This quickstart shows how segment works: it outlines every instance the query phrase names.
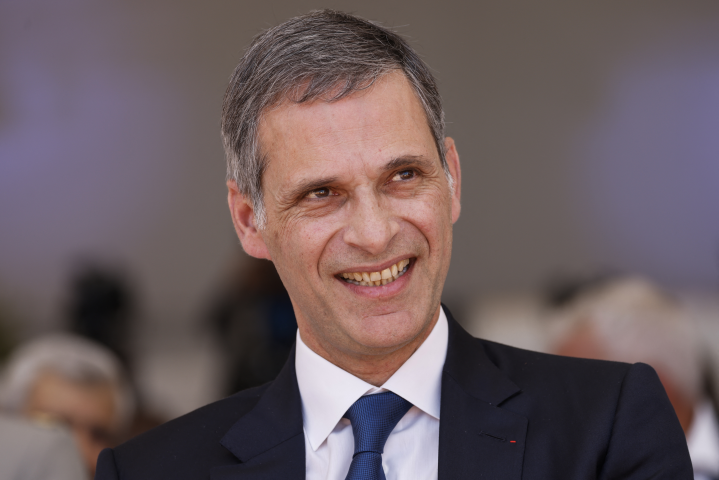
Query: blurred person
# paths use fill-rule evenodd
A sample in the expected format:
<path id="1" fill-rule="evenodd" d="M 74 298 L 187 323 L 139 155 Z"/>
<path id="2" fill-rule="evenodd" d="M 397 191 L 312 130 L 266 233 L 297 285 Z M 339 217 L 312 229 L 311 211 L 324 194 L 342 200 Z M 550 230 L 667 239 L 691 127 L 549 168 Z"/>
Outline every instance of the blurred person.
<path id="1" fill-rule="evenodd" d="M 209 318 L 224 351 L 224 360 L 228 370 L 225 393 L 229 394 L 266 383 L 274 379 L 280 371 L 293 347 L 297 327 L 291 301 L 273 264 L 269 261 L 250 258 L 237 263 L 233 272 L 220 294 L 212 303 Z"/>
<path id="2" fill-rule="evenodd" d="M 6 365 L 0 385 L 0 405 L 5 411 L 21 415 L 39 422 L 64 424 L 71 430 L 88 472 L 94 475 L 97 458 L 102 449 L 113 446 L 125 439 L 134 411 L 133 396 L 118 360 L 109 350 L 91 341 L 70 334 L 56 334 L 34 340 L 22 345 L 12 353 Z"/>
<path id="3" fill-rule="evenodd" d="M 34 423 L 22 418 L 0 414 L 0 479 L 5 480 L 84 480 L 88 478 L 86 468 L 80 456 L 75 442 L 67 432 L 60 428 L 52 428 Z"/>
<path id="4" fill-rule="evenodd" d="M 132 290 L 127 280 L 118 272 L 93 262 L 83 264 L 77 268 L 72 277 L 69 287 L 66 313 L 71 331 L 101 344 L 110 349 L 121 361 L 126 369 L 131 367 L 129 360 L 129 336 L 134 308 Z"/>
<path id="5" fill-rule="evenodd" d="M 135 317 L 137 313 L 134 290 L 128 276 L 119 269 L 106 265 L 101 262 L 84 260 L 77 265 L 70 279 L 65 307 L 65 313 L 68 327 L 71 332 L 101 344 L 117 356 L 130 382 L 134 381 L 134 375 L 131 338 Z M 163 423 L 168 419 L 160 413 L 148 409 L 140 394 L 135 399 L 135 412 L 129 432 L 128 437 L 135 436 Z M 137 390 L 133 384 L 133 392 Z"/>
<path id="6" fill-rule="evenodd" d="M 589 284 L 565 304 L 558 319 L 560 333 L 554 351 L 560 355 L 635 363 L 642 362 L 651 365 L 657 372 L 686 435 L 696 479 L 719 479 L 719 425 L 714 407 L 703 388 L 703 352 L 690 320 L 677 302 L 648 281 L 640 278 L 625 277 Z"/>
<path id="7" fill-rule="evenodd" d="M 453 139 L 445 136 L 441 100 L 431 70 L 400 35 L 353 15 L 324 9 L 293 18 L 255 37 L 233 74 L 223 102 L 222 130 L 228 162 L 228 201 L 234 226 L 246 253 L 273 262 L 290 297 L 298 327 L 294 351 L 275 380 L 186 414 L 99 456 L 97 479 L 348 479 L 425 480 L 475 478 L 498 479 L 691 479 L 691 465 L 682 429 L 654 371 L 648 366 L 581 360 L 526 351 L 470 337 L 440 302 L 450 263 L 453 225 L 460 215 L 461 180 L 459 158 Z"/>
<path id="8" fill-rule="evenodd" d="M 0 364 L 1 366 L 17 343 L 17 336 L 16 327 L 21 323 L 7 303 L 0 296 Z"/>

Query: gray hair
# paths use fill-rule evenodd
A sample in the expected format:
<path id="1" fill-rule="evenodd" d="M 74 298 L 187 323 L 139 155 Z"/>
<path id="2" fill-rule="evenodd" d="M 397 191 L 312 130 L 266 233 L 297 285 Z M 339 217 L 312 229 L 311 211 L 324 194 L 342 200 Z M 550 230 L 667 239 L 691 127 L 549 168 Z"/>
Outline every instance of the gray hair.
<path id="1" fill-rule="evenodd" d="M 54 334 L 31 341 L 15 350 L 11 355 L 5 367 L 0 384 L 0 405 L 4 410 L 20 413 L 33 386 L 39 375 L 48 371 L 79 384 L 107 384 L 112 388 L 115 407 L 116 425 L 121 432 L 130 426 L 135 407 L 134 396 L 118 359 L 105 347 L 78 336 L 67 334 Z"/>
<path id="2" fill-rule="evenodd" d="M 233 74 L 224 97 L 222 113 L 221 130 L 227 161 L 227 179 L 235 181 L 240 192 L 251 200 L 257 227 L 263 229 L 266 219 L 262 191 L 262 176 L 266 166 L 266 160 L 260 148 L 258 134 L 260 119 L 265 111 L 286 101 L 301 103 L 321 99 L 328 102 L 337 101 L 357 91 L 369 88 L 377 79 L 395 70 L 402 70 L 422 105 L 451 189 L 454 184 L 445 159 L 444 136 L 444 114 L 436 82 L 426 64 L 401 36 L 372 22 L 339 11 L 323 10 L 296 17 L 255 37 Z"/>

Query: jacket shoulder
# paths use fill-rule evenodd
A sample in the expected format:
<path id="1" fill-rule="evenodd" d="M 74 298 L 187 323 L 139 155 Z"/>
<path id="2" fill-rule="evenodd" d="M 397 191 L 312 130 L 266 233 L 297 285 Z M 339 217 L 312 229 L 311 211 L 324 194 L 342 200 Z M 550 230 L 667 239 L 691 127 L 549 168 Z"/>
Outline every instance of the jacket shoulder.
<path id="1" fill-rule="evenodd" d="M 650 375 L 654 375 L 652 367 L 644 364 L 631 364 L 619 362 L 569 357 L 526 350 L 482 339 L 475 339 L 478 348 L 483 348 L 490 361 L 516 383 L 524 391 L 542 390 L 547 391 L 560 388 L 562 396 L 571 391 L 590 391 L 599 390 L 606 392 L 607 388 L 619 390 L 625 378 L 632 368 Z"/>
<path id="2" fill-rule="evenodd" d="M 226 398 L 207 405 L 161 425 L 130 440 L 114 449 L 112 457 L 120 478 L 203 478 L 210 466 L 236 463 L 235 457 L 220 444 L 220 440 L 233 425 L 253 408 L 270 384 L 245 390 Z"/>
<path id="3" fill-rule="evenodd" d="M 658 383 L 658 379 L 653 369 L 647 365 L 568 357 L 531 351 L 484 340 L 476 339 L 476 348 L 481 348 L 490 362 L 519 388 L 520 393 L 505 401 L 505 407 L 530 417 L 542 416 L 549 411 L 555 425 L 562 422 L 568 428 L 576 428 L 579 422 L 584 423 L 590 420 L 599 421 L 605 425 L 610 425 L 626 382 L 636 377 L 629 372 L 635 372 L 640 377 L 650 377 Z"/>
<path id="4" fill-rule="evenodd" d="M 546 464 L 548 458 L 574 460 L 568 464 L 557 461 L 556 468 L 568 473 L 566 478 L 584 478 L 587 471 L 594 471 L 600 479 L 619 478 L 628 479 L 653 478 L 690 479 L 692 471 L 684 435 L 671 405 L 655 371 L 651 366 L 640 363 L 635 364 L 565 357 L 528 351 L 484 340 L 476 340 L 478 348 L 482 347 L 490 361 L 519 387 L 520 392 L 505 402 L 503 407 L 529 419 L 525 465 Z"/>

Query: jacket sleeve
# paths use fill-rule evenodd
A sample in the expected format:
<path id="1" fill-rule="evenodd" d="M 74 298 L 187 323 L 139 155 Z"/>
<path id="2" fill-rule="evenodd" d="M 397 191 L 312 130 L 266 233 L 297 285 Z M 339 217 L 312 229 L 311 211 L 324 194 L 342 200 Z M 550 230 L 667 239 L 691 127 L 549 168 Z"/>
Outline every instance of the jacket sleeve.
<path id="1" fill-rule="evenodd" d="M 605 460 L 598 478 L 602 480 L 646 480 L 693 480 L 693 471 L 684 433 L 655 371 L 649 365 L 638 363 L 631 366 L 623 381 L 615 413 L 614 422 Z"/>
<path id="2" fill-rule="evenodd" d="M 100 454 L 98 458 L 94 480 L 119 480 L 119 475 L 115 463 L 114 454 L 112 449 L 106 448 Z"/>

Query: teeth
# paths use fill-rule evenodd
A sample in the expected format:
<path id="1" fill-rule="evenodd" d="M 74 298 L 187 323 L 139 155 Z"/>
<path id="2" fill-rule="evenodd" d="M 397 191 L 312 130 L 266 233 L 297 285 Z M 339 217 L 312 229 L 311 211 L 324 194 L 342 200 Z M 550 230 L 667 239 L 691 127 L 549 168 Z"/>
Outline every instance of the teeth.
<path id="1" fill-rule="evenodd" d="M 379 272 L 349 272 L 340 274 L 341 277 L 350 283 L 353 283 L 362 286 L 377 286 L 389 284 L 405 273 L 406 269 L 410 263 L 410 259 L 405 259 Z"/>

